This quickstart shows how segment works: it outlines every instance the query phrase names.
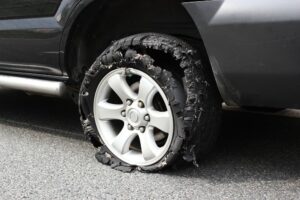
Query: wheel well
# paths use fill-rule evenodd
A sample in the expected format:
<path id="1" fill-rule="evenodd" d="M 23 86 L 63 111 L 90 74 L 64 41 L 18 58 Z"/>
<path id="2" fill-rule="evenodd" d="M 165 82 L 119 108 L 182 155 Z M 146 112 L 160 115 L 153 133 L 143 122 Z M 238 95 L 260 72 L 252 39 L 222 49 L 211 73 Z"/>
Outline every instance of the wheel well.
<path id="1" fill-rule="evenodd" d="M 180 0 L 169 0 L 165 1 L 157 0 L 146 1 L 134 0 L 129 1 L 119 0 L 105 2 L 101 1 L 96 1 L 92 3 L 79 15 L 71 29 L 65 52 L 66 70 L 73 84 L 77 84 L 81 82 L 85 71 L 89 68 L 98 56 L 109 46 L 111 42 L 133 34 L 145 32 L 154 32 L 163 33 L 176 36 L 184 39 L 201 41 L 199 33 L 194 23 L 182 5 Z"/>

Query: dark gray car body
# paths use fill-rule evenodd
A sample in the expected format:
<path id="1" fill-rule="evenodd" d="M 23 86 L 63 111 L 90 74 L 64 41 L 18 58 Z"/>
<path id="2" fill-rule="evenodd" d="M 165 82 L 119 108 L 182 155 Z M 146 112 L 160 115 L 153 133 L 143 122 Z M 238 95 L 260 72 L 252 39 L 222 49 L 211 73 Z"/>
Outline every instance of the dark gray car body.
<path id="1" fill-rule="evenodd" d="M 206 1 L 185 3 L 184 5 L 192 17 L 196 24 L 203 39 L 218 86 L 223 98 L 228 104 L 250 106 L 261 106 L 285 108 L 287 107 L 300 108 L 300 94 L 299 90 L 300 86 L 300 0 L 291 0 L 289 1 L 281 0 L 214 0 L 212 1 Z"/>
<path id="2" fill-rule="evenodd" d="M 225 102 L 231 105 L 289 108 L 300 108 L 300 95 L 298 91 L 300 87 L 300 0 L 208 0 L 182 3 L 186 10 L 193 20 L 199 31 L 199 36 L 203 41 L 220 92 Z M 86 7 L 96 0 L 0 0 L 0 59 L 0 73 L 67 81 L 69 77 L 67 72 L 65 55 L 69 34 L 77 18 Z"/>

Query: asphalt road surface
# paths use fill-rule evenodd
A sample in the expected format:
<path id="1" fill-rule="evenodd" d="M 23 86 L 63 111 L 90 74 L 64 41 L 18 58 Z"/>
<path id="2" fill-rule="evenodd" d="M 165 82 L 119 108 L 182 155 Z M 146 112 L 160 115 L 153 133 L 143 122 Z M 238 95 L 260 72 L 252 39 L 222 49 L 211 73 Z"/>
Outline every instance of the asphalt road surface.
<path id="1" fill-rule="evenodd" d="M 290 110 L 274 115 L 225 110 L 223 115 L 224 121 L 220 140 L 216 149 L 205 161 L 201 162 L 199 168 L 190 167 L 176 170 L 169 170 L 160 174 L 145 174 L 137 172 L 128 174 L 113 170 L 109 167 L 99 164 L 94 158 L 95 150 L 83 138 L 76 107 L 69 101 L 27 95 L 18 92 L 0 91 L 0 199 L 6 200 L 13 199 L 151 199 L 270 199 L 300 199 L 300 112 Z"/>

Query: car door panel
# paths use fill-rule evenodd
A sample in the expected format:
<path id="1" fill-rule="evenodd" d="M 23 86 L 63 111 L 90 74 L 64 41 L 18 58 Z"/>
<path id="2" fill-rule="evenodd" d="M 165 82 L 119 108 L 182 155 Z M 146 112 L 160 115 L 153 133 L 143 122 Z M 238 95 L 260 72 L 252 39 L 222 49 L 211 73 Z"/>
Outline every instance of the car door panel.
<path id="1" fill-rule="evenodd" d="M 62 28 L 57 19 L 56 11 L 61 3 L 61 0 L 0 0 L 0 71 L 15 71 L 53 75 L 61 75 L 62 73 L 59 64 L 59 45 L 61 36 Z"/>

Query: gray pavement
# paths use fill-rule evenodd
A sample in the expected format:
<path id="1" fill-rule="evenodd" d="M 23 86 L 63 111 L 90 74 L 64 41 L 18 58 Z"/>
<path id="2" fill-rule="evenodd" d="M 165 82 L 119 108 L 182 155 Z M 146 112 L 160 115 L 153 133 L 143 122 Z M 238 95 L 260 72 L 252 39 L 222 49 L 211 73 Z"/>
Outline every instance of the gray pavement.
<path id="1" fill-rule="evenodd" d="M 150 174 L 134 173 L 128 174 L 113 170 L 98 163 L 94 158 L 95 150 L 84 140 L 78 118 L 77 108 L 69 101 L 33 96 L 28 96 L 18 92 L 0 91 L 0 199 L 6 200 L 15 199 L 155 199 L 300 199 L 300 112 L 290 110 L 274 115 L 242 112 L 231 109 L 224 110 L 222 131 L 218 146 L 207 159 L 200 163 L 200 168 L 189 167 L 176 170 L 169 170 L 160 174 Z"/>

